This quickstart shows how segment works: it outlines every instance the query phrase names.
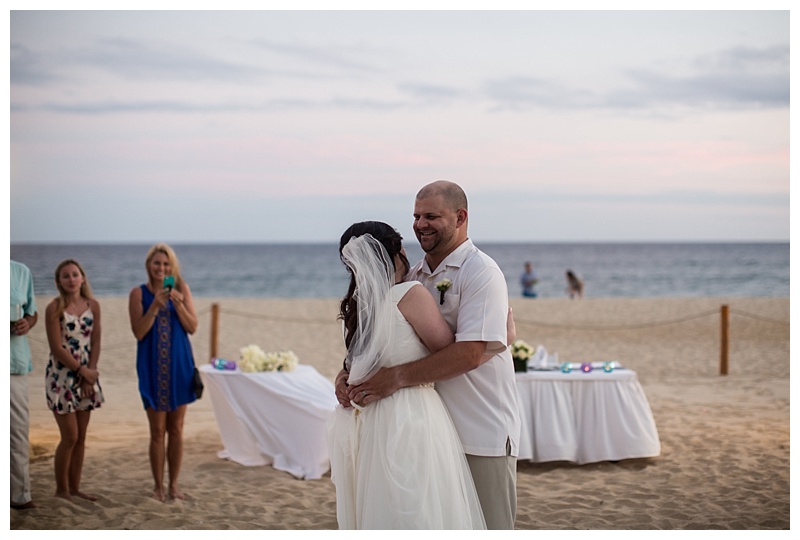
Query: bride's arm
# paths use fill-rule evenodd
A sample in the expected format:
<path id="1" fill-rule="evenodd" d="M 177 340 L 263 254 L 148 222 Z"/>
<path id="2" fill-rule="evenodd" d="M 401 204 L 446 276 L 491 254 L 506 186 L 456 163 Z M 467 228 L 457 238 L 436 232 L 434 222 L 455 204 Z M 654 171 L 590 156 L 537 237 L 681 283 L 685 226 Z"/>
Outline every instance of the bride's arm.
<path id="1" fill-rule="evenodd" d="M 403 316 L 411 325 L 430 352 L 436 352 L 454 342 L 454 335 L 439 310 L 432 295 L 421 285 L 415 285 L 409 289 L 398 303 L 398 308 Z"/>

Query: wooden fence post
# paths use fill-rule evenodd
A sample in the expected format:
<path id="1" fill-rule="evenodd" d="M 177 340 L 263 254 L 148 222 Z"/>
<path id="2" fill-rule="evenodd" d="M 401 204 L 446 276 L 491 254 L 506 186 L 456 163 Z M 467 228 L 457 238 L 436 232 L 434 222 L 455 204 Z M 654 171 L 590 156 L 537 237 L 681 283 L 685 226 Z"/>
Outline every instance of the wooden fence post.
<path id="1" fill-rule="evenodd" d="M 729 348 L 729 305 L 721 305 L 721 325 L 720 360 L 720 375 L 728 375 Z"/>
<path id="2" fill-rule="evenodd" d="M 219 309 L 219 305 L 215 303 L 211 305 L 211 323 L 210 346 L 210 361 L 217 357 L 218 351 L 218 331 Z"/>

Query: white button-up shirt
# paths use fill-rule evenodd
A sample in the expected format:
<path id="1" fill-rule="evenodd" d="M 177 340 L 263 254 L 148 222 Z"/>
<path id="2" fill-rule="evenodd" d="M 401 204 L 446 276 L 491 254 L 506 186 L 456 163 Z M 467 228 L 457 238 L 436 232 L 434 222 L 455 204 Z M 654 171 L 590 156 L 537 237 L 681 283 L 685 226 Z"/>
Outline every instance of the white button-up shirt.
<path id="1" fill-rule="evenodd" d="M 424 258 L 410 270 L 408 278 L 421 282 L 433 295 L 442 314 L 454 333 L 456 341 L 487 341 L 487 352 L 495 355 L 477 368 L 463 375 L 436 383 L 436 387 L 449 411 L 460 437 L 465 453 L 480 456 L 505 456 L 507 439 L 511 445 L 511 455 L 517 456 L 520 433 L 520 420 L 517 402 L 517 392 L 512 358 L 507 346 L 508 291 L 504 275 L 495 261 L 474 246 L 471 240 L 467 240 L 441 262 L 433 273 Z M 446 278 L 453 282 L 444 295 L 444 301 L 440 304 L 441 292 L 436 289 L 436 283 Z"/>

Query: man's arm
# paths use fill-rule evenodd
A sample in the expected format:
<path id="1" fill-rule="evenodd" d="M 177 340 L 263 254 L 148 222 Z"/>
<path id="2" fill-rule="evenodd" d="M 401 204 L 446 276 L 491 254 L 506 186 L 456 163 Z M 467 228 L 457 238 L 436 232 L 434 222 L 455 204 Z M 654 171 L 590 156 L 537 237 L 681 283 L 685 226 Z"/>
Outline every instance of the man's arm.
<path id="1" fill-rule="evenodd" d="M 359 385 L 349 387 L 349 398 L 358 404 L 365 405 L 391 395 L 400 388 L 415 386 L 449 379 L 468 372 L 490 359 L 492 355 L 484 355 L 488 343 L 477 341 L 465 341 L 453 343 L 435 353 L 413 362 L 380 369 L 370 379 Z"/>

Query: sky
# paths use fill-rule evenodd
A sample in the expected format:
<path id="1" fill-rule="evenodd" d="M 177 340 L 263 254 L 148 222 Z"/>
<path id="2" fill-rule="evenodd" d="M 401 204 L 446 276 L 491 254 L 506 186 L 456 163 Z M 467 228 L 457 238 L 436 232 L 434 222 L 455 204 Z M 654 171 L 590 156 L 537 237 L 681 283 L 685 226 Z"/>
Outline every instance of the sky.
<path id="1" fill-rule="evenodd" d="M 9 233 L 11 243 L 335 242 L 351 222 L 385 220 L 411 240 L 414 196 L 424 184 L 443 178 L 461 184 L 469 197 L 469 236 L 477 242 L 789 241 L 790 231 L 790 11 L 611 11 L 479 10 L 457 11 L 266 10 L 256 11 L 9 11 L 10 76 Z"/>

